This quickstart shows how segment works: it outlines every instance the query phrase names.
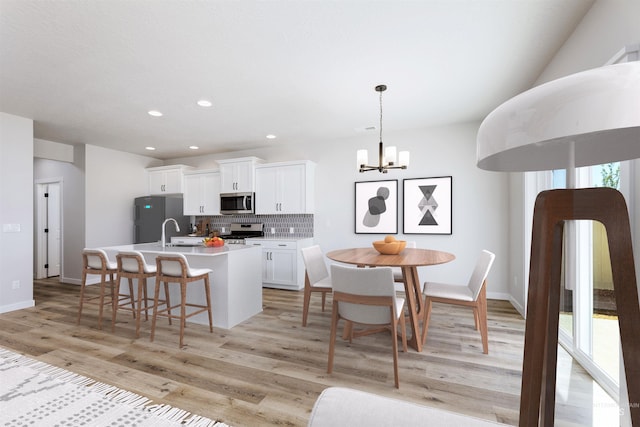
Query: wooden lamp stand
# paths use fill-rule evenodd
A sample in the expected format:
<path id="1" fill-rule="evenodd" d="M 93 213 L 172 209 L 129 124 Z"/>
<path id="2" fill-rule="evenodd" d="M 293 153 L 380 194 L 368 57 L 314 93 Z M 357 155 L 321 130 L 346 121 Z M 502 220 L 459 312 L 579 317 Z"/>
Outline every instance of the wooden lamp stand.
<path id="1" fill-rule="evenodd" d="M 534 209 L 526 325 L 519 422 L 519 426 L 553 426 L 554 420 L 560 290 L 564 222 L 570 220 L 593 220 L 601 222 L 606 228 L 611 260 L 611 264 L 629 401 L 629 409 L 633 425 L 640 426 L 640 312 L 628 212 L 625 201 L 620 192 L 610 188 L 587 188 L 583 189 L 553 190 L 541 192 L 537 197 Z"/>

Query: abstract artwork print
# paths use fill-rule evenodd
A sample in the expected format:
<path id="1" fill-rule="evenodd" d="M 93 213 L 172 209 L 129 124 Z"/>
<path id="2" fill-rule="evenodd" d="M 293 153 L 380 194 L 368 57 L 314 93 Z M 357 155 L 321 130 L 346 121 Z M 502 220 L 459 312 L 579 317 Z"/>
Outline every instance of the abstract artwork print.
<path id="1" fill-rule="evenodd" d="M 452 234 L 452 176 L 412 179 L 403 179 L 403 194 L 404 198 L 403 209 L 403 233 L 408 234 Z"/>
<path id="2" fill-rule="evenodd" d="M 398 201 L 397 190 L 398 184 L 397 180 L 389 180 L 385 181 L 355 182 L 355 232 L 360 233 L 383 234 L 397 234 L 397 205 Z"/>

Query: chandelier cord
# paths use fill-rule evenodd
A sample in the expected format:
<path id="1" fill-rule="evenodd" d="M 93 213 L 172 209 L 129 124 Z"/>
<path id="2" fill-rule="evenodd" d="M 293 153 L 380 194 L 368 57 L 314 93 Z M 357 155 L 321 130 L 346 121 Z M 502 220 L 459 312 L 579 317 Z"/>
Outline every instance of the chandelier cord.
<path id="1" fill-rule="evenodd" d="M 382 113 L 382 91 L 380 91 L 379 94 L 380 113 L 380 125 L 379 134 L 380 142 L 382 142 L 382 122 L 383 118 Z"/>

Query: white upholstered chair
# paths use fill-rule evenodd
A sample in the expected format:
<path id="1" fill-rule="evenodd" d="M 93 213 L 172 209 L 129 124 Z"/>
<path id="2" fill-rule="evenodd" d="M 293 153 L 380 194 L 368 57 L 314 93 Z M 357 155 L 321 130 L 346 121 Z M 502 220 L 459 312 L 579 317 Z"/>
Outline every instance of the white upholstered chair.
<path id="1" fill-rule="evenodd" d="M 422 337 L 423 345 L 426 343 L 427 332 L 432 308 L 432 302 L 451 304 L 471 307 L 473 309 L 475 328 L 480 331 L 484 353 L 488 355 L 488 334 L 486 288 L 486 279 L 495 258 L 495 254 L 483 249 L 478 259 L 475 267 L 467 284 L 450 284 L 431 282 L 426 282 L 424 288 L 425 302 Z"/>
<path id="2" fill-rule="evenodd" d="M 305 266 L 305 279 L 302 326 L 306 326 L 307 322 L 311 293 L 318 292 L 322 294 L 322 310 L 324 313 L 325 307 L 326 294 L 332 292 L 332 282 L 325 262 L 323 254 L 318 244 L 305 248 L 301 249 L 301 252 Z"/>
<path id="3" fill-rule="evenodd" d="M 405 321 L 399 320 L 403 317 L 404 298 L 396 297 L 391 267 L 369 268 L 360 268 L 331 265 L 331 274 L 333 285 L 333 306 L 328 363 L 328 374 L 332 372 L 338 321 L 342 319 L 347 320 L 347 326 L 350 330 L 352 324 L 371 326 L 383 326 L 391 330 L 394 367 L 395 387 L 399 388 L 397 328 L 400 323 L 403 351 L 407 352 L 406 331 Z M 383 329 L 368 329 L 365 333 L 377 332 Z M 353 332 L 349 330 L 348 334 L 350 338 L 354 336 Z"/>

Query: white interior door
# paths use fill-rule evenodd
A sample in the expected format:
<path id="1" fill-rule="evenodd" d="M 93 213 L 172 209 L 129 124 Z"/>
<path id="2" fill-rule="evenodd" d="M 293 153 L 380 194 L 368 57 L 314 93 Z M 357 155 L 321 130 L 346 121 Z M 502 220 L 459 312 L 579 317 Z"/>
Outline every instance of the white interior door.
<path id="1" fill-rule="evenodd" d="M 47 262 L 48 268 L 47 277 L 54 277 L 60 275 L 61 259 L 61 211 L 60 188 L 60 183 L 55 182 L 48 185 L 47 222 L 48 231 L 47 236 Z"/>
<path id="2" fill-rule="evenodd" d="M 36 217 L 36 241 L 37 247 L 35 248 L 36 268 L 36 278 L 40 279 L 44 278 L 60 276 L 61 272 L 62 233 L 61 202 L 61 194 L 62 184 L 59 180 L 55 182 L 43 182 L 37 184 Z"/>

